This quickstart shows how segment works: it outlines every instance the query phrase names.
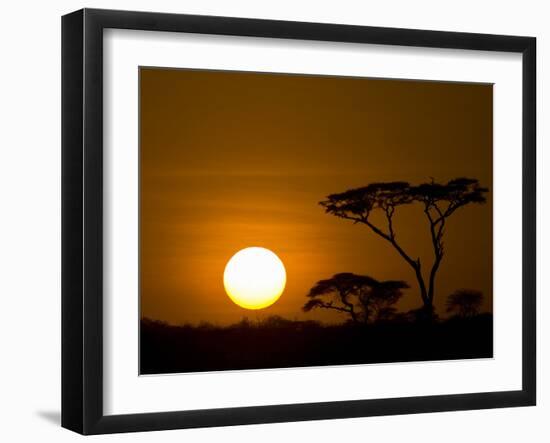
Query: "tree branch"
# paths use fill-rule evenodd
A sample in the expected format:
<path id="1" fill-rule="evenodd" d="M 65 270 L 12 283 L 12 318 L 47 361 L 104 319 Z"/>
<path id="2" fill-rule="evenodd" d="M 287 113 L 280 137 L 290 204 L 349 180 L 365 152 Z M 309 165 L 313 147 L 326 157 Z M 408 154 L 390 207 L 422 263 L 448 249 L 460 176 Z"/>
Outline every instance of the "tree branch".
<path id="1" fill-rule="evenodd" d="M 386 240 L 391 243 L 401 256 L 414 268 L 419 267 L 420 265 L 420 259 L 414 260 L 403 250 L 403 248 L 396 242 L 395 238 L 390 235 L 385 233 L 380 229 L 373 224 L 366 218 L 361 221 L 372 229 L 371 230 Z"/>
<path id="2" fill-rule="evenodd" d="M 338 292 L 341 302 L 347 307 L 347 311 L 351 316 L 354 322 L 357 321 L 357 316 L 355 312 L 353 303 L 349 302 L 347 299 L 349 292 L 342 290 L 338 291 Z"/>
<path id="3" fill-rule="evenodd" d="M 442 235 L 445 222 L 445 216 L 433 200 L 426 200 L 424 211 L 429 221 L 431 238 L 434 255 L 434 261 L 430 270 L 428 291 L 428 299 L 430 303 L 433 301 L 435 290 L 435 277 L 443 257 L 443 248 L 441 240 Z M 429 210 L 433 207 L 440 216 L 435 220 Z"/>
<path id="4" fill-rule="evenodd" d="M 389 237 L 394 240 L 395 240 L 395 234 L 393 228 L 393 216 L 395 208 L 394 207 L 390 205 L 385 208 L 386 217 L 388 222 Z"/>
<path id="5" fill-rule="evenodd" d="M 362 222 L 371 228 L 371 230 L 391 243 L 392 245 L 398 252 L 402 257 L 413 269 L 415 273 L 420 289 L 420 294 L 422 299 L 424 303 L 427 303 L 429 299 L 428 292 L 425 285 L 424 279 L 422 275 L 421 268 L 421 262 L 420 258 L 413 260 L 396 241 L 395 238 L 385 233 L 369 221 L 368 218 L 363 218 Z"/>
<path id="6" fill-rule="evenodd" d="M 325 302 L 321 300 L 317 300 L 317 302 L 314 307 L 324 308 L 325 309 L 329 309 L 348 314 L 351 316 L 353 322 L 357 322 L 357 315 L 354 311 L 353 306 L 352 304 L 350 307 L 344 307 L 336 306 L 331 302 Z M 346 304 L 346 306 L 350 305 Z"/>

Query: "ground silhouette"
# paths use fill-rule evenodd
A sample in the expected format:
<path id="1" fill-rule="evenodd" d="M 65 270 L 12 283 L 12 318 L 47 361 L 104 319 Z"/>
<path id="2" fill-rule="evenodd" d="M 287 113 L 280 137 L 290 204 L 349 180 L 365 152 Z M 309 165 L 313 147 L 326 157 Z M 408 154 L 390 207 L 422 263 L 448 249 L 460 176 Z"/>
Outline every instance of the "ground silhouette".
<path id="1" fill-rule="evenodd" d="M 324 324 L 314 321 L 287 320 L 281 317 L 269 317 L 262 321 L 251 321 L 245 318 L 241 322 L 226 326 L 218 326 L 207 323 L 177 326 L 145 318 L 141 319 L 140 362 L 140 374 L 174 373 L 335 365 L 479 358 L 490 358 L 493 354 L 493 319 L 491 314 L 481 314 L 465 317 L 455 316 L 449 319 L 431 322 L 415 321 L 414 313 L 404 313 L 388 321 L 380 321 L 371 324 L 348 322 L 335 325 Z"/>

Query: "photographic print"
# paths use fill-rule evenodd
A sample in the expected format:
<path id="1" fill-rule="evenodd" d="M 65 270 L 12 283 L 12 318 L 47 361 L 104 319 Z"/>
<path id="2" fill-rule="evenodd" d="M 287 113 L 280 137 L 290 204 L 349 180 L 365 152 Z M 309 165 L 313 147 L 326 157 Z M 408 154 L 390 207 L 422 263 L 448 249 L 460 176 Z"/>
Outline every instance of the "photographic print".
<path id="1" fill-rule="evenodd" d="M 140 374 L 153 374 L 485 358 L 493 357 L 493 84 L 484 84 L 312 75 L 140 67 Z"/>

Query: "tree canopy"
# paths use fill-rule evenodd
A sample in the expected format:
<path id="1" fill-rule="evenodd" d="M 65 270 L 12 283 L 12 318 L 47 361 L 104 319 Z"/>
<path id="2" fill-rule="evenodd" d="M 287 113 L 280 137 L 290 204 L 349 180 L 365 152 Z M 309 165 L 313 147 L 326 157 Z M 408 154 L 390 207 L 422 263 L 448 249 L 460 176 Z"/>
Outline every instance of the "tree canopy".
<path id="1" fill-rule="evenodd" d="M 440 184 L 433 181 L 414 186 L 407 182 L 396 182 L 372 183 L 366 186 L 353 189 L 340 193 L 331 194 L 320 204 L 324 207 L 326 212 L 342 218 L 348 219 L 358 222 L 366 222 L 373 210 L 380 209 L 387 213 L 390 217 L 394 209 L 398 206 L 415 202 L 422 202 L 426 208 L 435 212 L 439 218 L 447 218 L 457 209 L 470 203 L 485 203 L 488 189 L 480 186 L 477 179 L 467 178 L 456 178 L 444 184 Z"/>
<path id="2" fill-rule="evenodd" d="M 303 311 L 307 312 L 315 308 L 329 309 L 348 314 L 353 322 L 362 322 L 366 323 L 373 318 L 377 319 L 389 315 L 388 309 L 402 297 L 402 290 L 409 287 L 404 281 L 379 281 L 369 276 L 350 273 L 339 273 L 328 279 L 318 281 L 311 289 L 307 295 L 309 299 L 303 307 Z"/>
<path id="3" fill-rule="evenodd" d="M 482 303 L 483 297 L 481 291 L 469 289 L 459 289 L 448 296 L 446 303 L 447 312 L 451 313 L 455 313 L 459 316 L 465 318 L 474 316 L 478 313 Z"/>

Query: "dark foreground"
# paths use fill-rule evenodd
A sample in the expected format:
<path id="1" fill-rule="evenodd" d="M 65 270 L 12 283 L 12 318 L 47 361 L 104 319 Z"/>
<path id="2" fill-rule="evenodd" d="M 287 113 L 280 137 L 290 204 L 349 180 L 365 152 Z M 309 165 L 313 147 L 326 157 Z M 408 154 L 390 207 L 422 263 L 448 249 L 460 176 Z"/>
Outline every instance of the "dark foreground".
<path id="1" fill-rule="evenodd" d="M 341 325 L 323 325 L 315 322 L 291 321 L 280 318 L 270 318 L 258 324 L 244 321 L 227 327 L 218 327 L 210 325 L 190 326 L 173 326 L 147 319 L 141 321 L 140 374 L 150 374 L 293 367 L 460 359 L 493 357 L 493 315 L 486 314 L 467 319 L 452 319 L 431 324 L 419 323 L 389 323 L 365 326 Z"/>

